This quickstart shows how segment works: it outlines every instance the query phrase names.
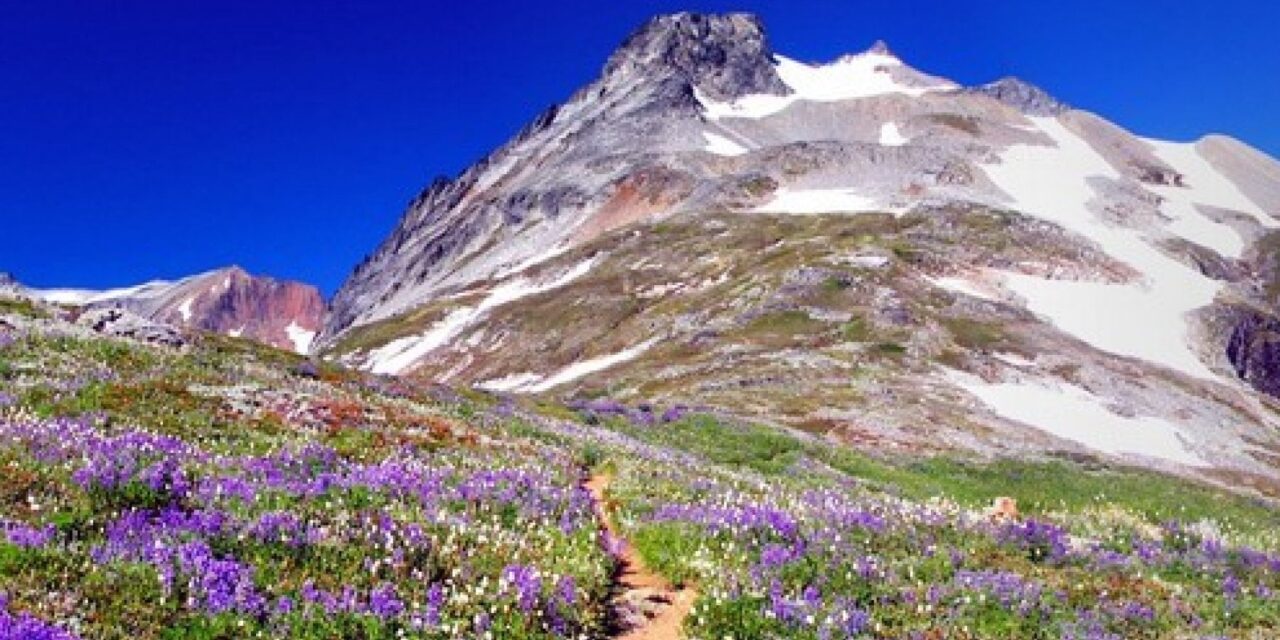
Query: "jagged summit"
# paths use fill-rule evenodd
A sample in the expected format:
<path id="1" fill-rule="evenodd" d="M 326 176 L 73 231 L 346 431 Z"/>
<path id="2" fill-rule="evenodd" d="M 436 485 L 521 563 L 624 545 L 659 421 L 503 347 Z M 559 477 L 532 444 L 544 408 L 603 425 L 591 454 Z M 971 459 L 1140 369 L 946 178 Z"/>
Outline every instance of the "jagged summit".
<path id="1" fill-rule="evenodd" d="M 751 94 L 785 95 L 789 90 L 773 70 L 773 56 L 762 24 L 756 16 L 743 13 L 719 14 L 680 13 L 655 17 L 627 38 L 607 62 L 604 72 L 606 76 L 617 74 L 644 74 L 655 78 L 672 72 L 713 99 L 728 100 Z"/>
<path id="2" fill-rule="evenodd" d="M 870 48 L 865 51 L 866 54 L 870 54 L 890 56 L 896 56 L 885 41 L 881 39 L 877 39 Z"/>
<path id="3" fill-rule="evenodd" d="M 1013 76 L 1008 76 L 993 82 L 973 88 L 973 92 L 990 96 L 1029 115 L 1044 116 L 1055 116 L 1070 110 L 1069 106 L 1055 98 L 1037 86 Z"/>

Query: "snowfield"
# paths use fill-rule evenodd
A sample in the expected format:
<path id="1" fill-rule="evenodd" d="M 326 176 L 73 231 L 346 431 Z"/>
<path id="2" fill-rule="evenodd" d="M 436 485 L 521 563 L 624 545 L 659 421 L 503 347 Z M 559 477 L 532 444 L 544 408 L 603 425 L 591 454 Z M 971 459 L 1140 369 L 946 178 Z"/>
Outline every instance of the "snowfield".
<path id="1" fill-rule="evenodd" d="M 1127 417 L 1114 412 L 1098 397 L 1077 386 L 1059 383 L 1050 385 L 1032 382 L 1013 382 L 987 383 L 974 376 L 949 371 L 948 377 L 950 381 L 976 397 L 1002 417 L 1029 425 L 1058 437 L 1113 456 L 1133 456 L 1146 457 L 1189 466 L 1203 466 L 1207 463 L 1187 447 L 1188 439 L 1177 426 L 1163 419 L 1149 416 Z"/>
<path id="2" fill-rule="evenodd" d="M 891 70 L 896 67 L 903 67 L 903 63 L 893 55 L 873 52 L 868 52 L 857 55 L 846 56 L 834 62 L 820 65 L 811 65 L 778 55 L 777 74 L 793 92 L 785 96 L 762 94 L 745 96 L 731 102 L 715 102 L 698 93 L 697 97 L 703 106 L 705 115 L 712 120 L 724 118 L 763 118 L 779 112 L 798 101 L 834 102 L 896 93 L 916 97 L 932 91 L 948 90 L 957 87 L 951 82 L 942 82 L 929 86 L 915 86 L 902 83 L 893 77 Z"/>
<path id="3" fill-rule="evenodd" d="M 514 278 L 497 285 L 477 306 L 457 308 L 421 335 L 402 338 L 392 341 L 377 349 L 370 351 L 364 362 L 364 367 L 374 373 L 385 374 L 398 374 L 407 370 L 420 359 L 432 351 L 450 342 L 464 331 L 484 319 L 492 309 L 526 297 L 561 287 L 586 274 L 594 265 L 597 259 L 591 258 L 579 263 L 552 280 L 545 282 L 533 282 L 523 277 Z"/>
<path id="4" fill-rule="evenodd" d="M 865 212 L 886 211 L 876 199 L 859 194 L 851 189 L 813 189 L 793 190 L 785 187 L 776 191 L 772 200 L 756 209 L 757 212 L 800 214 L 809 214 L 847 212 Z"/>
<path id="5" fill-rule="evenodd" d="M 1224 224 L 1214 221 L 1199 210 L 1196 205 L 1210 206 L 1237 211 L 1250 215 L 1264 228 L 1275 228 L 1280 225 L 1238 190 L 1236 186 L 1214 169 L 1210 163 L 1199 154 L 1194 143 L 1176 143 L 1147 139 L 1146 143 L 1152 147 L 1157 157 L 1171 166 L 1184 176 L 1186 187 L 1166 186 L 1146 186 L 1166 200 L 1161 210 L 1172 219 L 1169 229 L 1181 237 L 1212 249 L 1227 258 L 1240 258 L 1245 245 L 1244 238 L 1236 230 Z"/>
<path id="6" fill-rule="evenodd" d="M 1053 140 L 1057 147 L 1024 145 L 1014 146 L 1001 155 L 1001 163 L 984 166 L 990 179 L 1012 198 L 1013 208 L 1046 220 L 1094 241 L 1105 252 L 1142 273 L 1141 281 L 1128 284 L 1055 280 L 1021 274 L 1007 274 L 1005 285 L 1025 300 L 1028 308 L 1064 331 L 1101 350 L 1150 361 L 1198 378 L 1216 378 L 1188 345 L 1186 314 L 1211 303 L 1222 285 L 1157 250 L 1136 230 L 1107 224 L 1087 208 L 1096 195 L 1086 181 L 1093 176 L 1119 178 L 1117 172 L 1088 143 L 1064 127 L 1056 118 L 1032 117 L 1034 125 Z"/>

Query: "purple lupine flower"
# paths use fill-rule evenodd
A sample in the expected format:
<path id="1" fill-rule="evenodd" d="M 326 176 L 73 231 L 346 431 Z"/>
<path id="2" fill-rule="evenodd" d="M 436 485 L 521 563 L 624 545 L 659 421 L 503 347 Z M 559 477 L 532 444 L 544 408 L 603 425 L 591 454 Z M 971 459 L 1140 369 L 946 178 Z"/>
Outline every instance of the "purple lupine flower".
<path id="1" fill-rule="evenodd" d="M 3 529 L 10 543 L 21 548 L 37 548 L 45 546 L 52 540 L 56 533 L 56 528 L 52 525 L 48 525 L 38 528 L 23 524 L 12 524 Z"/>
<path id="2" fill-rule="evenodd" d="M 0 595 L 0 640 L 77 640 L 76 636 L 56 626 L 46 623 L 27 613 L 22 613 L 15 616 L 9 613 L 7 609 L 7 600 Z"/>
<path id="3" fill-rule="evenodd" d="M 577 594 L 576 583 L 573 577 L 567 575 L 560 578 L 557 582 L 555 589 L 557 599 L 563 604 L 567 606 L 573 606 L 577 600 Z"/>
<path id="4" fill-rule="evenodd" d="M 665 410 L 661 415 L 660 422 L 665 423 L 669 423 L 676 422 L 682 419 L 689 413 L 689 409 L 683 405 L 675 405 Z"/>
<path id="5" fill-rule="evenodd" d="M 444 605 L 446 600 L 443 588 L 440 583 L 433 583 L 428 590 L 426 602 L 425 621 L 428 626 L 435 627 L 439 625 L 441 620 Z"/>
<path id="6" fill-rule="evenodd" d="M 1024 550 L 1032 561 L 1059 561 L 1066 557 L 1069 550 L 1068 535 L 1065 529 L 1049 523 L 1032 519 L 1028 519 L 1024 521 L 1007 525 L 1001 530 L 999 538 L 1002 543 L 1009 544 Z"/>
<path id="7" fill-rule="evenodd" d="M 535 568 L 522 565 L 509 565 L 502 571 L 502 578 L 509 584 L 515 592 L 519 609 L 524 613 L 528 613 L 533 610 L 541 591 L 541 581 Z"/>
<path id="8" fill-rule="evenodd" d="M 1241 585 L 1237 576 L 1230 573 L 1223 578 L 1221 585 L 1221 590 L 1224 596 L 1230 599 L 1239 596 L 1241 592 Z"/>
<path id="9" fill-rule="evenodd" d="M 871 622 L 871 618 L 869 613 L 859 608 L 851 602 L 845 603 L 841 614 L 841 620 L 840 629 L 843 633 L 845 637 L 855 637 L 863 633 L 870 628 Z"/>
<path id="10" fill-rule="evenodd" d="M 387 583 L 382 583 L 371 590 L 369 598 L 369 609 L 372 614 L 382 619 L 387 620 L 397 618 L 404 610 L 404 605 L 398 596 L 394 585 Z"/>

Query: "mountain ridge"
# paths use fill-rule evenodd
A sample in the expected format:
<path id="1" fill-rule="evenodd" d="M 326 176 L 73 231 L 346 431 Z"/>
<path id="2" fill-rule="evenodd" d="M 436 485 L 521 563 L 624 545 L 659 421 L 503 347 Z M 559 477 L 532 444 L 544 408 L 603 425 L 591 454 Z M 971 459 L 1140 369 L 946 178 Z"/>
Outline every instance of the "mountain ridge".
<path id="1" fill-rule="evenodd" d="M 146 320 L 176 327 L 195 329 L 250 339 L 290 351 L 308 353 L 314 336 L 323 320 L 326 306 L 317 288 L 303 283 L 250 274 L 241 267 L 233 265 L 171 281 L 157 280 L 133 286 L 102 290 L 56 288 L 52 289 L 28 288 L 11 279 L 10 287 L 17 293 L 52 303 L 91 309 L 124 309 Z"/>

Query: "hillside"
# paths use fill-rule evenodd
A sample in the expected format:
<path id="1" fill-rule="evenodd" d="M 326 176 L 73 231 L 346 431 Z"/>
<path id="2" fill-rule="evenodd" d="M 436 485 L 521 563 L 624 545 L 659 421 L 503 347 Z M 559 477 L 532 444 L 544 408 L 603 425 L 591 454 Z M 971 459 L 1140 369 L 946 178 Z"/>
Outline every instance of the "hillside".
<path id="1" fill-rule="evenodd" d="M 803 433 L 756 425 L 680 406 L 628 406 L 606 399 L 570 406 L 422 386 L 314 362 L 244 340 L 208 334 L 181 348 L 110 337 L 54 317 L 54 308 L 10 299 L 0 305 L 0 527 L 0 638 L 544 638 L 600 638 L 665 629 L 697 638 L 1098 638 L 1269 637 L 1280 619 L 1280 512 L 1273 505 L 1165 475 L 1094 461 L 978 463 L 946 456 L 926 458 L 887 451 L 874 459 Z M 1016 498 L 1021 517 L 994 521 L 984 511 L 996 495 Z"/>

